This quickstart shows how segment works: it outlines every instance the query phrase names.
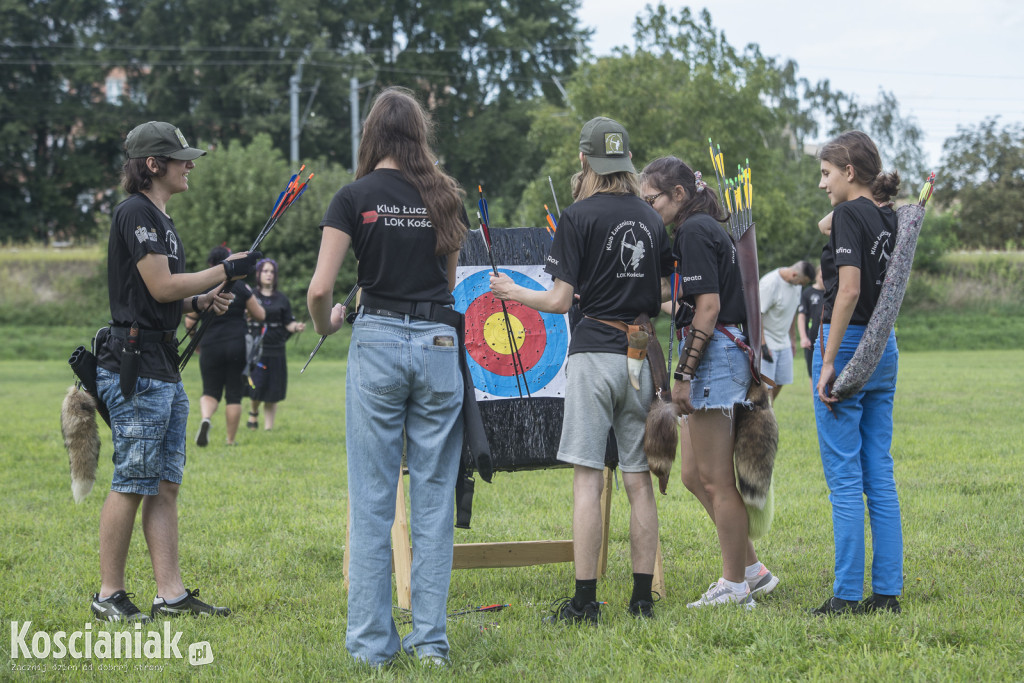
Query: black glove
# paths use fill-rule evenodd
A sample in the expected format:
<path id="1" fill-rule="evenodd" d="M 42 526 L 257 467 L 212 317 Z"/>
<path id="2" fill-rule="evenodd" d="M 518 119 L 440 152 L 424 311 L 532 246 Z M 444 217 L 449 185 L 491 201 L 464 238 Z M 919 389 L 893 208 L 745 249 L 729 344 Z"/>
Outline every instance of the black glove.
<path id="1" fill-rule="evenodd" d="M 244 257 L 240 259 L 222 261 L 222 265 L 229 280 L 234 280 L 246 277 L 253 271 L 256 263 L 263 258 L 263 254 L 259 251 L 254 251 L 249 253 Z"/>

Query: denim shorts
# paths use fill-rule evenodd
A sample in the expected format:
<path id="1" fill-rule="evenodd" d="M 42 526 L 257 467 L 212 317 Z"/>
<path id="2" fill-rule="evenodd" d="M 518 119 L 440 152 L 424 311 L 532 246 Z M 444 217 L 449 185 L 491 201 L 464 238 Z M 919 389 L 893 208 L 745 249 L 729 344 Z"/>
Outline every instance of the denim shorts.
<path id="1" fill-rule="evenodd" d="M 172 383 L 146 378 L 137 379 L 135 393 L 130 400 L 125 401 L 120 388 L 120 375 L 97 367 L 97 391 L 110 412 L 114 453 L 113 457 L 114 469 L 111 485 L 111 491 L 145 495 L 157 495 L 161 481 L 181 484 L 186 460 L 185 447 L 189 401 L 181 382 Z"/>
<path id="2" fill-rule="evenodd" d="M 736 404 L 750 405 L 746 398 L 751 379 L 748 355 L 719 330 L 715 330 L 691 383 L 691 403 L 696 410 L 718 409 L 730 413 Z M 737 327 L 727 326 L 728 330 L 738 339 L 745 341 L 745 338 Z"/>
<path id="3" fill-rule="evenodd" d="M 648 472 L 649 467 L 643 445 L 646 418 L 654 393 L 649 361 L 645 361 L 640 376 L 640 390 L 633 389 L 628 376 L 627 359 L 624 354 L 587 352 L 570 355 L 566 367 L 567 380 L 562 431 L 557 457 L 559 461 L 601 470 L 605 468 L 605 455 L 609 429 L 613 429 L 619 453 L 619 469 L 623 472 Z"/>
<path id="4" fill-rule="evenodd" d="M 767 361 L 762 354 L 761 373 L 765 376 L 773 380 L 779 386 L 785 385 L 793 383 L 793 354 L 791 346 L 784 346 L 779 348 L 769 347 L 774 361 Z"/>

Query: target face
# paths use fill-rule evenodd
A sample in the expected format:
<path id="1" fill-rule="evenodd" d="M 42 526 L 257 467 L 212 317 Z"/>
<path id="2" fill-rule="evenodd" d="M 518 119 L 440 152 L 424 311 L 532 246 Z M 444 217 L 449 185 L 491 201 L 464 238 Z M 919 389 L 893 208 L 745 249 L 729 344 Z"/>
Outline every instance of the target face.
<path id="1" fill-rule="evenodd" d="M 507 301 L 503 310 L 501 302 L 490 293 L 490 269 L 484 266 L 458 267 L 454 308 L 465 314 L 465 326 L 467 359 L 479 400 L 527 397 L 564 397 L 565 378 L 564 369 L 569 340 L 568 317 L 564 315 L 541 313 L 516 302 Z M 549 289 L 542 284 L 551 280 L 541 266 L 509 266 L 498 268 L 521 286 L 538 291 Z"/>

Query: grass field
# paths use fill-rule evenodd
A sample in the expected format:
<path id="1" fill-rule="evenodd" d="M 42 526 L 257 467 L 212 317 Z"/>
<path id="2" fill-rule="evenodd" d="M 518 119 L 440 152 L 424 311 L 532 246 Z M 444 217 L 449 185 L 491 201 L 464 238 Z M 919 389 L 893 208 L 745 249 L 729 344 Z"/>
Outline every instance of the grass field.
<path id="1" fill-rule="evenodd" d="M 628 508 L 623 490 L 614 493 L 608 575 L 599 584 L 599 598 L 608 602 L 598 629 L 548 628 L 539 623 L 552 601 L 572 592 L 572 564 L 527 568 L 454 571 L 448 610 L 497 603 L 510 604 L 502 612 L 452 617 L 449 623 L 453 668 L 445 672 L 421 670 L 404 657 L 390 669 L 374 672 L 354 664 L 344 649 L 346 598 L 341 585 L 346 493 L 343 399 L 344 362 L 319 357 L 301 377 L 297 369 L 315 338 L 292 348 L 289 396 L 272 433 L 242 431 L 237 448 L 224 447 L 222 412 L 215 416 L 210 448 L 191 448 L 180 500 L 181 556 L 186 585 L 235 611 L 230 619 L 174 621 L 183 645 L 208 640 L 215 662 L 195 669 L 183 660 L 153 660 L 167 680 L 396 680 L 447 679 L 499 681 L 597 680 L 1020 680 L 1024 673 L 1024 586 L 1018 564 L 1024 553 L 1024 433 L 1018 413 L 1024 351 L 903 353 L 897 394 L 894 454 L 903 514 L 906 583 L 902 613 L 822 620 L 806 615 L 830 594 L 832 561 L 830 512 L 817 449 L 809 392 L 804 382 L 784 390 L 776 406 L 782 434 L 776 472 L 775 528 L 758 546 L 761 557 L 783 583 L 751 613 L 733 609 L 686 610 L 685 603 L 696 598 L 720 572 L 714 527 L 676 478 L 659 504 L 667 590 L 652 622 L 639 624 L 625 613 L 630 587 Z M 98 587 L 97 518 L 111 477 L 109 432 L 105 433 L 96 489 L 80 506 L 72 503 L 66 457 L 59 432 L 59 405 L 72 376 L 64 361 L 0 360 L 0 491 L 4 532 L 0 540 L 0 625 L 31 620 L 33 633 L 81 630 L 90 619 L 89 597 Z M 491 486 L 478 481 L 472 530 L 456 530 L 456 542 L 570 538 L 571 470 L 497 474 Z M 43 660 L 46 671 L 16 672 L 8 637 L 0 638 L 0 679 L 35 680 L 150 679 L 129 660 L 105 660 L 128 671 L 84 671 L 56 671 L 55 664 L 80 665 L 84 660 Z M 148 556 L 138 523 L 128 563 L 128 586 L 146 606 L 155 591 Z M 184 378 L 195 408 L 199 398 L 198 364 L 193 361 Z M 190 438 L 198 425 L 197 408 L 190 419 Z"/>

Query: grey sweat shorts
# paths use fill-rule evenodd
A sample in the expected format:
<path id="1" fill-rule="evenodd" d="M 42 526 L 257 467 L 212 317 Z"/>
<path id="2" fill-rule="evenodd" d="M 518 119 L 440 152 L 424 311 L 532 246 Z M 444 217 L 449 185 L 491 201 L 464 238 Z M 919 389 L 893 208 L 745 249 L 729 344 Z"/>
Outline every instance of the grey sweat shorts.
<path id="1" fill-rule="evenodd" d="M 648 361 L 644 361 L 639 390 L 633 388 L 628 377 L 626 355 L 612 353 L 578 353 L 568 357 L 566 369 L 567 379 L 562 430 L 557 460 L 564 462 L 600 470 L 605 467 L 605 454 L 609 428 L 613 428 L 619 452 L 619 468 L 624 472 L 647 472 L 649 468 L 643 448 L 643 441 L 646 417 L 653 398 L 653 388 Z"/>

